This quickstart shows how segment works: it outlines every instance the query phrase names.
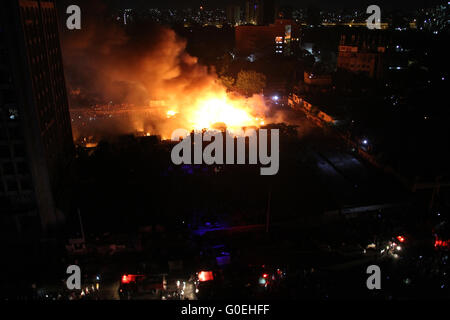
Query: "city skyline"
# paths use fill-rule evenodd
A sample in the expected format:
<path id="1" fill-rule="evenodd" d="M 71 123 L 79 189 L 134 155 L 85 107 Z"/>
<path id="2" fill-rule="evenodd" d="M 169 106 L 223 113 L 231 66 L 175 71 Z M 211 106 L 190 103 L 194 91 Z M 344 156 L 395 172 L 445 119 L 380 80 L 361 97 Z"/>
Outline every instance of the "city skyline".
<path id="1" fill-rule="evenodd" d="M 282 0 L 278 0 L 277 3 L 285 6 L 289 5 L 295 8 L 305 8 L 308 6 L 312 5 L 321 9 L 330 9 L 328 10 L 345 9 L 362 8 L 374 4 L 385 7 L 389 10 L 395 9 L 408 11 L 414 9 L 431 7 L 440 4 L 446 4 L 448 1 L 436 0 L 416 0 L 410 1 L 406 0 L 394 1 L 382 0 L 375 3 L 372 1 L 366 0 L 362 1 L 354 0 L 348 0 L 338 1 L 326 0 L 312 1 L 308 0 L 304 1 Z M 203 4 L 205 7 L 216 8 L 214 7 L 223 8 L 230 4 L 237 4 L 244 6 L 246 0 L 209 0 L 205 1 L 195 0 L 182 1 L 172 0 L 167 1 L 153 0 L 152 1 L 138 0 L 124 1 L 116 0 L 111 2 L 111 6 L 119 8 L 133 7 L 142 8 L 160 7 L 163 8 L 184 8 L 189 7 L 193 8 L 202 6 Z"/>

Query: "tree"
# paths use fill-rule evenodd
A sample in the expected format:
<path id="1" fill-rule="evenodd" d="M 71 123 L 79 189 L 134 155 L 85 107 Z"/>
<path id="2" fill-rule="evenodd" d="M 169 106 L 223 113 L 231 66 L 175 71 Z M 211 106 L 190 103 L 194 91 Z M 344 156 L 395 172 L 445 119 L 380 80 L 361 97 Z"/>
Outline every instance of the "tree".
<path id="1" fill-rule="evenodd" d="M 228 52 L 222 56 L 218 65 L 218 69 L 220 70 L 218 74 L 221 76 L 225 75 L 229 72 L 228 71 L 233 59 L 232 58 L 231 54 Z"/>
<path id="2" fill-rule="evenodd" d="M 261 93 L 263 89 L 266 85 L 266 78 L 264 74 L 253 71 L 248 71 L 242 70 L 238 73 L 236 82 L 235 87 L 239 92 L 247 96 L 251 96 L 252 95 Z"/>
<path id="3" fill-rule="evenodd" d="M 233 90 L 234 82 L 235 84 L 235 79 L 233 77 L 229 76 L 228 76 L 223 75 L 219 77 L 219 78 L 221 82 L 227 89 L 228 90 Z"/>

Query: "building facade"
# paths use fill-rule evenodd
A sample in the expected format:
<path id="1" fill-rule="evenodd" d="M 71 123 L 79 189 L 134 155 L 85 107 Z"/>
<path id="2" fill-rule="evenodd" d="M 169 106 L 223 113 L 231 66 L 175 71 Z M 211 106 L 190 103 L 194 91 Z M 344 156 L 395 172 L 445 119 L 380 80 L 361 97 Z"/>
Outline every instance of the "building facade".
<path id="1" fill-rule="evenodd" d="M 300 28 L 293 20 L 285 19 L 277 19 L 273 24 L 261 26 L 245 25 L 237 26 L 235 30 L 236 48 L 238 53 L 242 55 L 257 54 L 270 54 L 291 55 L 293 51 L 294 46 L 299 46 Z"/>
<path id="2" fill-rule="evenodd" d="M 0 218 L 6 234 L 22 236 L 32 233 L 45 234 L 56 228 L 64 219 L 64 187 L 74 153 L 74 149 L 59 37 L 57 14 L 54 1 L 22 0 L 5 0 L 0 3 L 0 152 Z"/>
<path id="3" fill-rule="evenodd" d="M 242 20 L 241 17 L 241 8 L 239 5 L 231 4 L 227 6 L 226 11 L 227 18 L 227 22 L 233 25 L 240 24 Z"/>
<path id="4" fill-rule="evenodd" d="M 369 77 L 378 79 L 384 76 L 386 65 L 386 54 L 385 56 L 387 42 L 385 38 L 379 34 L 373 31 L 369 32 L 364 31 L 351 34 L 342 34 L 338 51 L 337 68 L 355 73 L 365 74 Z"/>

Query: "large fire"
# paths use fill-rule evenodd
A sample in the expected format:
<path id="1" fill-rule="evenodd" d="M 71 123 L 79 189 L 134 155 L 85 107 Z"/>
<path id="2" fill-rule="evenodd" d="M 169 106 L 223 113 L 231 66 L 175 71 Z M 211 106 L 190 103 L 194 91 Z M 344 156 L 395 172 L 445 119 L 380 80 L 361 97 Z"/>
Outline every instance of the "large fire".
<path id="1" fill-rule="evenodd" d="M 159 135 L 164 139 L 169 138 L 174 130 L 179 129 L 191 130 L 214 129 L 240 129 L 244 127 L 258 127 L 264 124 L 264 118 L 266 107 L 261 94 L 248 97 L 227 91 L 212 67 L 199 64 L 197 59 L 186 52 L 186 40 L 178 36 L 174 31 L 159 25 L 149 25 L 147 29 L 135 24 L 126 29 L 112 22 L 99 24 L 93 15 L 90 28 L 84 28 L 82 32 L 69 35 L 65 42 L 65 58 L 71 96 L 71 105 L 77 108 L 73 124 L 80 136 L 136 133 L 140 135 Z M 84 115 L 81 108 L 86 108 Z"/>
<path id="2" fill-rule="evenodd" d="M 238 130 L 244 127 L 258 127 L 264 124 L 263 116 L 262 99 L 256 102 L 254 98 L 249 99 L 225 93 L 210 93 L 205 96 L 200 98 L 191 106 L 174 110 L 171 109 L 166 112 L 168 118 L 176 116 L 181 112 L 181 117 L 185 119 L 185 129 L 193 130 L 212 129 L 217 129 L 218 126 L 225 127 L 229 130 Z M 255 104 L 260 105 L 261 109 L 255 112 Z"/>
<path id="3" fill-rule="evenodd" d="M 214 98 L 210 99 L 207 99 L 201 102 L 198 109 L 194 110 L 192 120 L 193 129 L 211 128 L 216 123 L 223 123 L 227 125 L 227 127 L 245 126 L 254 125 L 254 120 L 247 111 L 235 105 L 225 99 Z"/>

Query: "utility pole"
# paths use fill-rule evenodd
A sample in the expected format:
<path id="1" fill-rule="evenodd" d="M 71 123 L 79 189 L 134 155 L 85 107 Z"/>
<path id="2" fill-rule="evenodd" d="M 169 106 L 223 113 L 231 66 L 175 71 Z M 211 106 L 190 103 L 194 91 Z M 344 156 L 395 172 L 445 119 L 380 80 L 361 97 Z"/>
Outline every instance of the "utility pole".
<path id="1" fill-rule="evenodd" d="M 434 206 L 435 198 L 435 197 L 439 196 L 440 187 L 441 181 L 442 176 L 438 176 L 435 180 L 435 183 L 432 190 L 431 200 L 430 201 L 428 210 L 430 214 Z"/>
<path id="2" fill-rule="evenodd" d="M 79 219 L 81 234 L 83 241 L 85 241 L 84 229 L 83 227 L 80 211 L 79 207 L 77 210 Z"/>

